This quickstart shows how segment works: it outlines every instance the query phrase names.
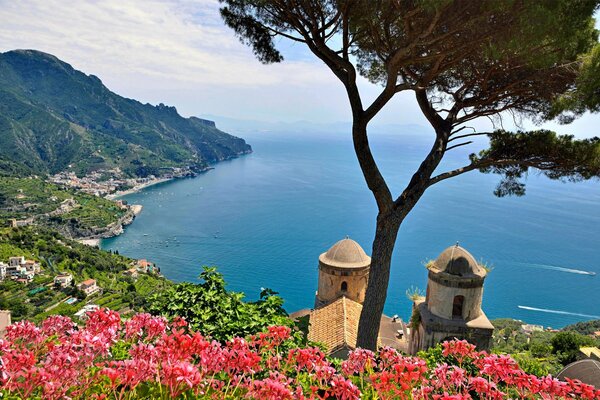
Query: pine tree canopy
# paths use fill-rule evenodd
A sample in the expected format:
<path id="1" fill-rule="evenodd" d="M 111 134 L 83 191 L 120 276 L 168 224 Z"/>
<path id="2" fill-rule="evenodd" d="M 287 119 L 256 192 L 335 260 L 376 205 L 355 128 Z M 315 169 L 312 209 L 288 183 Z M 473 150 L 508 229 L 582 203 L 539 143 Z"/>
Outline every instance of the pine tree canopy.
<path id="1" fill-rule="evenodd" d="M 469 122 L 484 116 L 501 123 L 503 118 L 527 118 L 537 122 L 554 119 L 567 123 L 587 111 L 600 111 L 600 50 L 593 16 L 600 4 L 598 0 L 220 0 L 222 18 L 263 63 L 281 62 L 284 58 L 276 47 L 275 38 L 283 38 L 303 44 L 331 70 L 345 88 L 352 114 L 352 135 L 355 152 L 366 183 L 377 203 L 378 211 L 368 285 L 359 324 L 357 346 L 375 350 L 389 282 L 391 258 L 401 224 L 430 186 L 472 170 L 500 174 L 502 178 L 494 193 L 499 196 L 524 195 L 523 179 L 532 168 L 553 179 L 576 181 L 600 177 L 600 139 L 578 140 L 543 130 L 511 133 L 503 131 L 465 133 Z M 393 195 L 372 153 L 368 138 L 368 124 L 398 92 L 412 92 L 421 111 L 436 133 L 431 148 L 399 196 Z M 470 157 L 470 163 L 461 168 L 439 173 L 438 169 L 446 153 L 458 147 L 470 145 L 474 136 L 488 136 L 489 148 Z M 365 102 L 358 84 L 359 75 L 380 86 L 380 93 L 369 103 Z"/>
<path id="2" fill-rule="evenodd" d="M 600 111 L 600 48 L 593 15 L 599 4 L 598 0 L 521 1 L 517 0 L 477 1 L 456 0 L 220 0 L 224 5 L 221 10 L 223 18 L 243 42 L 251 46 L 259 60 L 265 63 L 281 62 L 284 58 L 276 48 L 274 38 L 279 36 L 303 43 L 328 65 L 350 92 L 357 72 L 370 81 L 384 86 L 381 95 L 366 108 L 359 99 L 351 99 L 352 106 L 362 112 L 368 122 L 398 91 L 413 91 L 425 115 L 436 130 L 448 130 L 447 138 L 442 141 L 444 152 L 454 147 L 449 142 L 472 135 L 457 135 L 465 123 L 480 117 L 498 118 L 503 112 L 540 121 L 555 118 L 567 123 L 586 111 Z M 510 133 L 500 131 L 489 134 L 490 148 L 470 160 L 495 164 L 473 169 L 473 163 L 463 169 L 501 173 L 503 177 L 496 195 L 524 194 L 524 185 L 517 180 L 530 168 L 539 168 L 547 177 L 577 180 L 598 177 L 598 140 L 581 141 L 544 131 Z M 429 180 L 433 183 L 448 177 L 443 175 Z"/>

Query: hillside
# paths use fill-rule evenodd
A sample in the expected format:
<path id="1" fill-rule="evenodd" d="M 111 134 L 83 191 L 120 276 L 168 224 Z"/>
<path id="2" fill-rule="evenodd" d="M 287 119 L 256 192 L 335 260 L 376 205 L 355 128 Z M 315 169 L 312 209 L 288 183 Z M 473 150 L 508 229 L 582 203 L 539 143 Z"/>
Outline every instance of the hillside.
<path id="1" fill-rule="evenodd" d="M 71 189 L 66 189 L 54 184 L 33 177 L 27 178 L 5 177 L 0 176 L 0 226 L 6 226 L 11 219 L 24 220 L 54 229 L 69 238 L 96 237 L 109 237 L 120 231 L 122 225 L 130 223 L 134 217 L 131 208 L 113 201 Z"/>
<path id="2" fill-rule="evenodd" d="M 161 175 L 161 169 L 172 167 L 190 167 L 194 170 L 203 170 L 208 164 L 250 152 L 251 148 L 243 140 L 216 129 L 214 122 L 193 117 L 187 118 L 180 116 L 175 108 L 163 105 L 153 106 L 119 96 L 104 86 L 99 78 L 77 71 L 70 65 L 51 55 L 33 50 L 16 50 L 0 54 L 0 167 L 8 165 L 13 161 L 36 173 L 53 174 L 70 168 L 80 176 L 94 170 L 118 167 L 130 176 Z"/>
<path id="3" fill-rule="evenodd" d="M 172 285 L 170 281 L 153 274 L 140 273 L 137 279 L 126 276 L 122 272 L 131 267 L 132 259 L 80 244 L 65 238 L 55 232 L 38 227 L 15 228 L 0 229 L 0 262 L 6 262 L 10 257 L 21 256 L 41 263 L 41 270 L 30 283 L 22 283 L 8 279 L 0 282 L 0 309 L 8 309 L 12 311 L 13 319 L 18 320 L 26 318 L 38 320 L 51 314 L 72 315 L 87 303 L 91 303 L 117 310 L 144 310 L 148 296 Z M 53 278 L 61 271 L 72 274 L 75 284 L 89 278 L 95 279 L 102 291 L 84 299 L 70 287 L 60 289 L 53 286 Z M 69 305 L 64 301 L 72 297 L 80 300 Z"/>

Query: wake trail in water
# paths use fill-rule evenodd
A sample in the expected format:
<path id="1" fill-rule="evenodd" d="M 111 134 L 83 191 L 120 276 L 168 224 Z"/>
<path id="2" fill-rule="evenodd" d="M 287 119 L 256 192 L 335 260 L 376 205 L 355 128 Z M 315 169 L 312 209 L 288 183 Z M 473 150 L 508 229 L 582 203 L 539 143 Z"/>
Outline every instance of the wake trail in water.
<path id="1" fill-rule="evenodd" d="M 569 312 L 565 311 L 548 309 L 532 307 L 526 306 L 518 305 L 518 308 L 531 311 L 543 312 L 548 313 L 564 315 L 578 316 L 586 318 L 596 319 L 600 319 L 600 316 L 577 313 Z"/>
<path id="2" fill-rule="evenodd" d="M 518 264 L 540 269 L 552 270 L 562 272 L 576 274 L 593 276 L 597 274 L 592 271 L 579 270 L 579 269 L 566 268 L 552 265 L 544 264 L 531 263 L 517 262 Z"/>

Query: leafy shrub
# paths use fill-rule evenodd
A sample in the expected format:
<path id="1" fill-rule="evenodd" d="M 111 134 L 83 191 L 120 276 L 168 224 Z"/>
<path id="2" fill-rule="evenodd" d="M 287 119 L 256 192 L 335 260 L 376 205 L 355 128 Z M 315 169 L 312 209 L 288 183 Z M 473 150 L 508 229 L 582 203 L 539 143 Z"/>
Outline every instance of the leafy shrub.
<path id="1" fill-rule="evenodd" d="M 178 284 L 150 297 L 148 309 L 151 314 L 161 315 L 170 319 L 177 317 L 184 318 L 192 328 L 203 332 L 218 340 L 223 341 L 230 339 L 236 336 L 244 336 L 258 332 L 270 325 L 292 325 L 291 321 L 282 307 L 283 301 L 276 293 L 267 289 L 262 291 L 259 300 L 254 302 L 244 302 L 242 293 L 230 292 L 226 290 L 223 276 L 213 267 L 205 267 L 199 277 L 205 282 L 198 284 L 185 282 Z"/>
<path id="2" fill-rule="evenodd" d="M 576 361 L 579 355 L 579 348 L 583 346 L 593 345 L 594 341 L 590 338 L 573 331 L 558 332 L 552 339 L 551 342 L 553 348 L 552 350 L 554 354 L 556 354 L 560 362 L 565 365 Z"/>

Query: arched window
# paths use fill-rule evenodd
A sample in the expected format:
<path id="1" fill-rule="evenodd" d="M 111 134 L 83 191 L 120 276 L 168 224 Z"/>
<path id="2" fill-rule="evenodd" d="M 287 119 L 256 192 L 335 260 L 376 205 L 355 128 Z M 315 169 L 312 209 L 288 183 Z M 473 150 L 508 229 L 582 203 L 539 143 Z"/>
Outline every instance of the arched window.
<path id="1" fill-rule="evenodd" d="M 452 316 L 454 318 L 462 318 L 463 314 L 463 312 L 464 296 L 460 295 L 454 297 L 453 303 Z"/>
<path id="2" fill-rule="evenodd" d="M 346 280 L 345 282 L 344 280 L 341 284 L 341 290 L 342 292 L 346 292 L 348 287 Z"/>

